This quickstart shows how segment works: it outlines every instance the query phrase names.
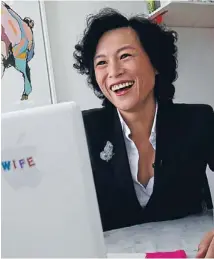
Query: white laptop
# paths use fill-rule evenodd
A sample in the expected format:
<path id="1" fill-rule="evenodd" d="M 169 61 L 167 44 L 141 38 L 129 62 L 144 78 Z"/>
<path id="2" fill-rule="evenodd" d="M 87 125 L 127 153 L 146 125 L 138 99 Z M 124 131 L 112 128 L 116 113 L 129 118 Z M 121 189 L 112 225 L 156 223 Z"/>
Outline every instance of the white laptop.
<path id="1" fill-rule="evenodd" d="M 8 113 L 2 115 L 2 174 L 1 178 L 2 184 L 2 258 L 13 257 L 25 258 L 56 257 L 64 258 L 79 257 L 106 257 L 106 252 L 93 179 L 81 111 L 74 103 L 64 103 Z"/>

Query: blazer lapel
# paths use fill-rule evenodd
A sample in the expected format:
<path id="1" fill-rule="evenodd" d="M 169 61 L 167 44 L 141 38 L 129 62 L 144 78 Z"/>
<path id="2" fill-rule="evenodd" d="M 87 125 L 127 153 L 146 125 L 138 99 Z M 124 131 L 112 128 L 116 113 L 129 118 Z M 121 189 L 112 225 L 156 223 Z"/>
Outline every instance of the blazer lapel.
<path id="1" fill-rule="evenodd" d="M 173 145 L 173 115 L 172 117 L 173 109 L 173 104 L 170 100 L 169 102 L 162 104 L 158 104 L 158 108 L 156 126 L 156 147 L 155 158 L 154 177 L 154 181 L 153 192 L 145 208 L 149 208 L 153 202 L 155 195 L 156 197 L 155 193 L 158 192 L 159 188 L 159 184 L 157 183 L 161 182 L 161 179 L 159 181 L 159 177 L 160 179 L 163 172 L 162 173 L 162 168 L 165 162 L 166 155 L 172 152 L 171 145 Z"/>
<path id="2" fill-rule="evenodd" d="M 134 187 L 133 180 L 131 174 L 130 167 L 127 154 L 124 138 L 122 128 L 117 111 L 116 109 L 113 109 L 112 116 L 111 133 L 112 143 L 114 147 L 114 154 L 111 160 L 111 164 L 115 179 L 121 191 L 126 193 L 126 197 L 134 204 L 131 205 L 135 205 L 141 209 L 139 202 L 138 202 Z"/>

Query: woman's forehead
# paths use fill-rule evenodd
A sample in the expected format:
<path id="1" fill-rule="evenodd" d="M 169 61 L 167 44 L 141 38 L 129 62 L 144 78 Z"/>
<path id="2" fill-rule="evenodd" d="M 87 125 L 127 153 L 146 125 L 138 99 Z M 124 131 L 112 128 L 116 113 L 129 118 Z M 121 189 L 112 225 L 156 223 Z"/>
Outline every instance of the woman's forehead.
<path id="1" fill-rule="evenodd" d="M 103 53 L 106 53 L 119 50 L 120 49 L 124 47 L 122 46 L 129 46 L 133 48 L 135 48 L 141 46 L 140 42 L 138 38 L 137 34 L 132 28 L 128 27 L 123 27 L 125 28 L 121 28 L 110 30 L 103 34 L 98 43 L 96 49 L 96 56 L 101 55 L 106 55 Z"/>

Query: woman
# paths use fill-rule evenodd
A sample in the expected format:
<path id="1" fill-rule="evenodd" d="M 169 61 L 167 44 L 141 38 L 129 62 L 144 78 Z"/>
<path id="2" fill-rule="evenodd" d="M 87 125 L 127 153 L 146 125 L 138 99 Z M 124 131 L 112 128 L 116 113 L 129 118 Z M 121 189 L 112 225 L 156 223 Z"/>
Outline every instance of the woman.
<path id="1" fill-rule="evenodd" d="M 214 170 L 214 114 L 212 108 L 206 105 L 173 104 L 172 100 L 175 92 L 173 84 L 177 76 L 177 49 L 175 45 L 177 37 L 176 32 L 168 30 L 142 17 L 134 17 L 129 20 L 117 12 L 111 9 L 104 9 L 99 14 L 89 17 L 83 38 L 75 47 L 74 56 L 76 60 L 74 67 L 81 73 L 87 75 L 89 84 L 99 98 L 103 99 L 103 108 L 84 111 L 83 114 L 98 200 L 102 222 L 104 230 L 124 227 L 151 221 L 170 220 L 180 218 L 192 214 L 202 212 L 205 207 L 211 210 L 212 206 L 211 196 L 205 172 L 207 164 Z M 202 243 L 200 252 L 198 256 L 213 255 L 213 231 Z"/>

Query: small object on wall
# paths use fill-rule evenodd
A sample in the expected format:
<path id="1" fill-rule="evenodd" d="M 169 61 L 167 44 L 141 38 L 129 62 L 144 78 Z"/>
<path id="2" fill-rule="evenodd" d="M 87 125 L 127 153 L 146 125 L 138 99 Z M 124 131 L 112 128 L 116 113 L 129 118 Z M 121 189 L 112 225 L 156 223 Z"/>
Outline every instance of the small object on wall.
<path id="1" fill-rule="evenodd" d="M 162 15 L 159 15 L 153 20 L 156 21 L 157 24 L 161 24 L 163 20 Z"/>
<path id="2" fill-rule="evenodd" d="M 158 15 L 154 18 L 150 19 L 153 21 L 157 23 L 158 24 L 164 23 L 163 22 L 163 18 L 164 14 L 168 12 L 168 10 L 166 10 L 164 11 Z"/>
<path id="3" fill-rule="evenodd" d="M 55 95 L 52 68 L 50 54 L 47 29 L 46 24 L 44 6 L 43 2 L 39 1 L 2 1 L 1 4 L 1 60 L 1 79 L 2 85 L 1 89 L 2 99 L 2 112 L 6 112 L 23 109 L 50 104 L 55 102 Z"/>
<path id="4" fill-rule="evenodd" d="M 160 7 L 160 1 L 151 0 L 147 0 L 147 6 L 149 13 L 150 14 L 158 8 Z"/>

